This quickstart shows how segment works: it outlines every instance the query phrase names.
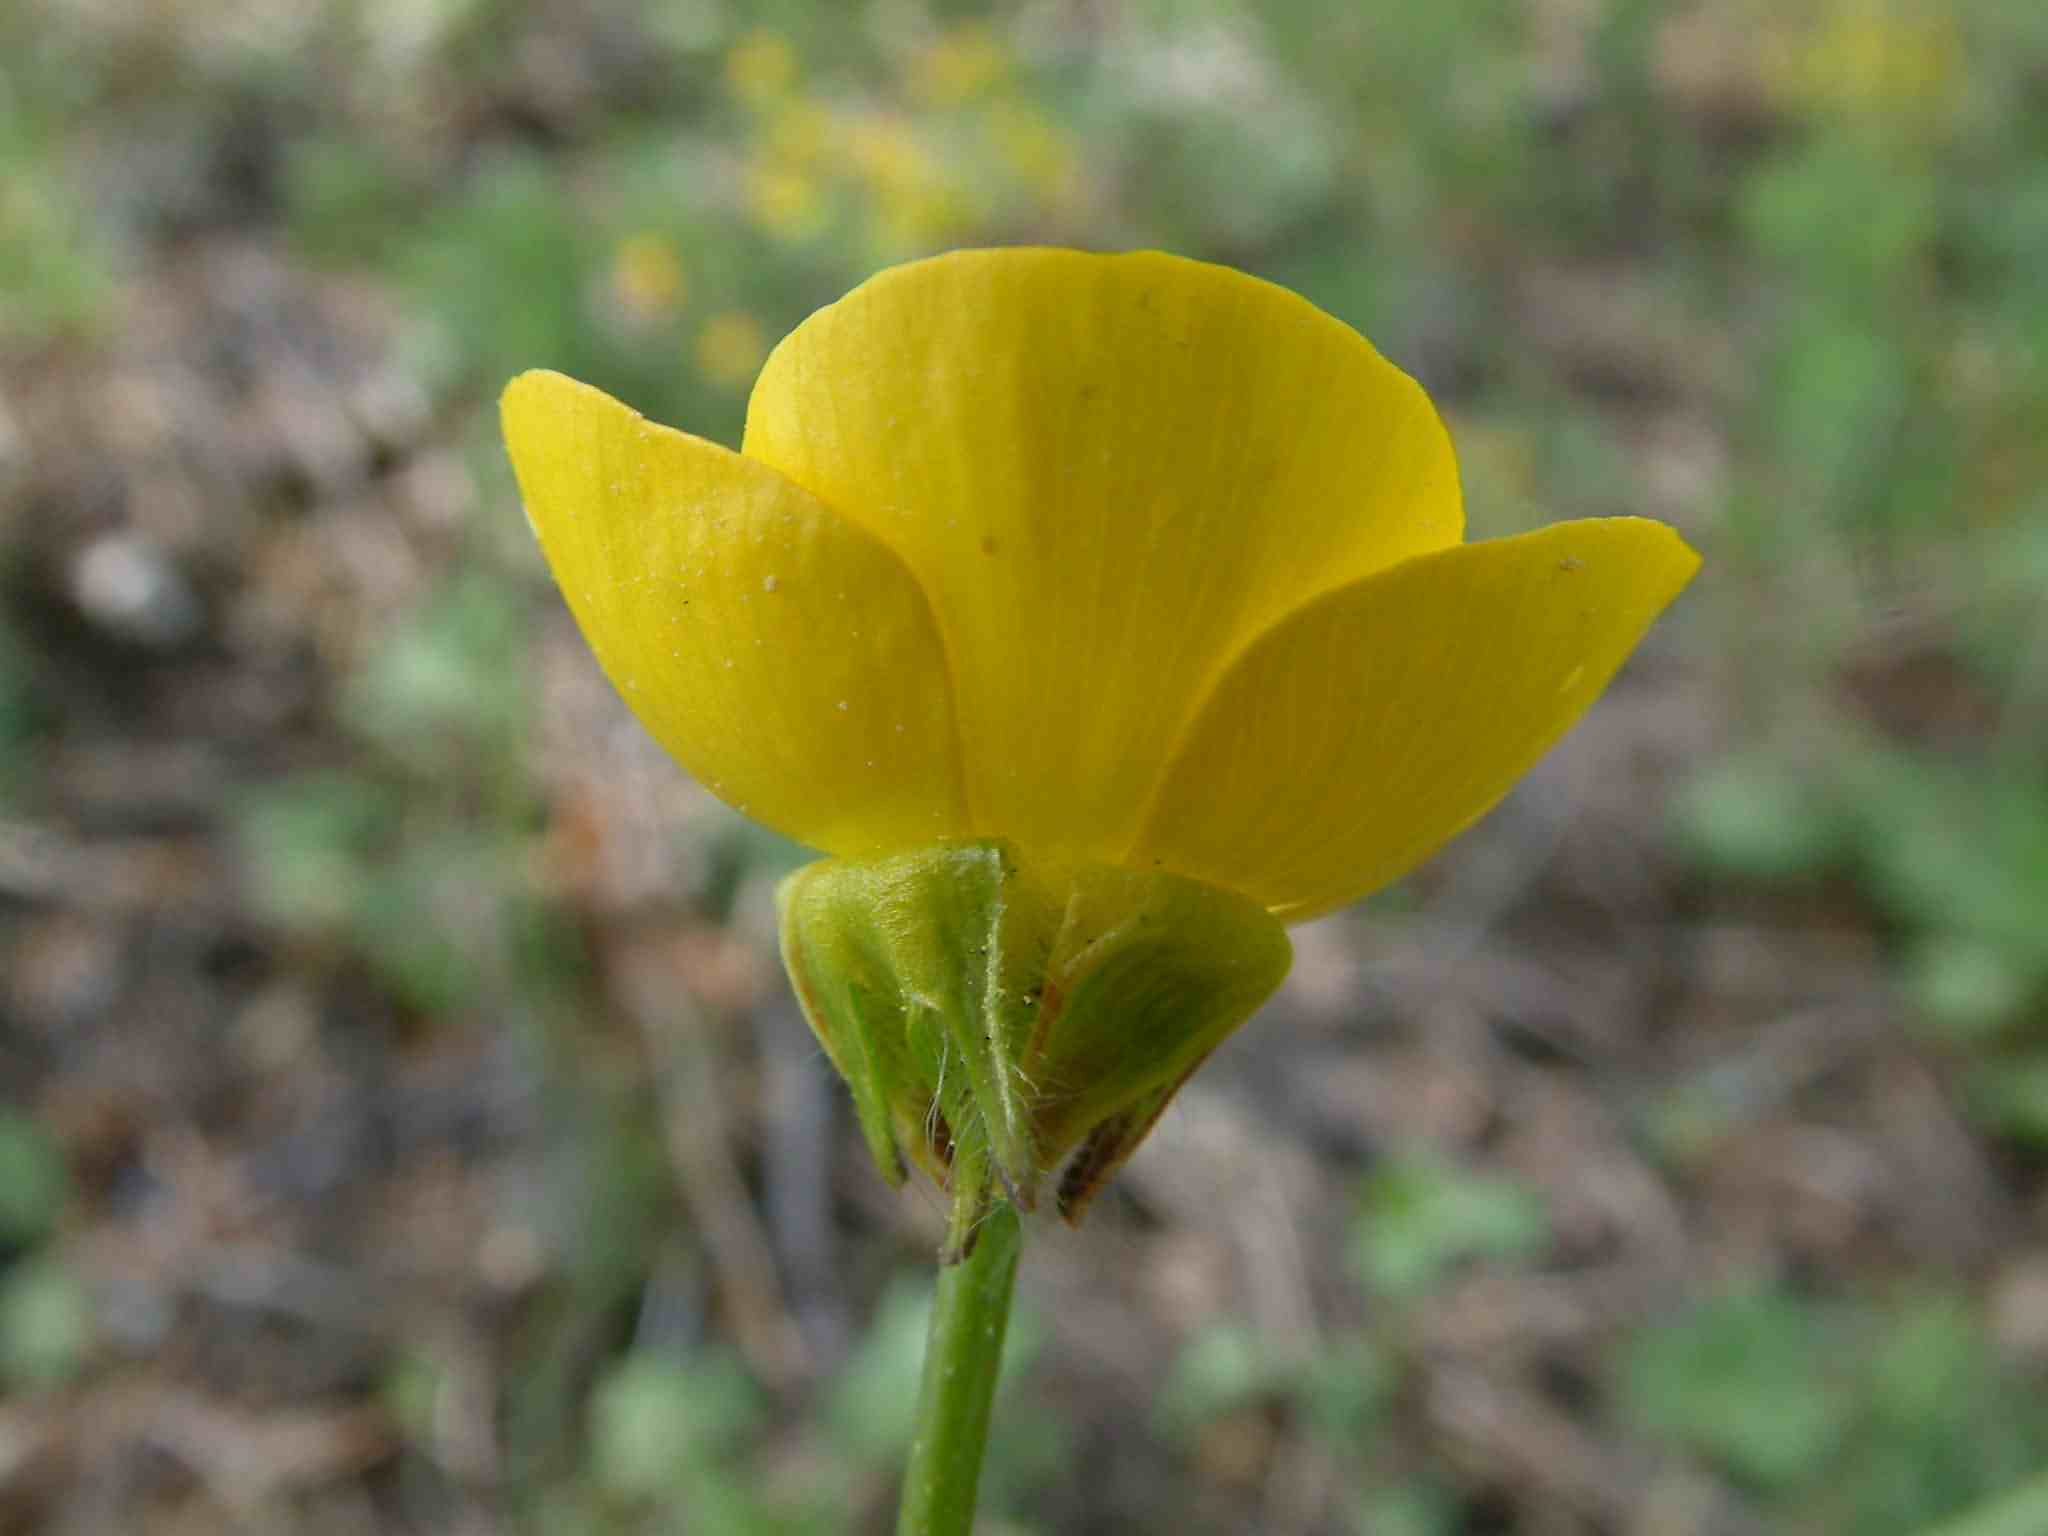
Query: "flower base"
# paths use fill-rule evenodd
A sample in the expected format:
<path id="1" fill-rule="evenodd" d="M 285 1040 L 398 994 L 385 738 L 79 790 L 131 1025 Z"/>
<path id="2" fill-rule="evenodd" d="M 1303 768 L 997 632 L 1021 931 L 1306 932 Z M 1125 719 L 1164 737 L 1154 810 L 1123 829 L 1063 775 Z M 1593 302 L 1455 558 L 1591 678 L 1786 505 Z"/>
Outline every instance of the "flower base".
<path id="1" fill-rule="evenodd" d="M 870 861 L 826 860 L 789 876 L 779 892 L 784 959 L 803 1010 L 825 1051 L 849 1084 L 869 1151 L 892 1184 L 917 1164 L 953 1196 L 946 1257 L 958 1259 L 999 1193 L 1028 1211 L 1051 1180 L 1062 1217 L 1076 1223 L 1093 1195 L 1136 1148 L 1185 1079 L 1279 985 L 1292 959 L 1285 928 L 1265 909 L 1236 894 L 1167 873 L 1027 860 L 1006 841 L 948 844 Z"/>

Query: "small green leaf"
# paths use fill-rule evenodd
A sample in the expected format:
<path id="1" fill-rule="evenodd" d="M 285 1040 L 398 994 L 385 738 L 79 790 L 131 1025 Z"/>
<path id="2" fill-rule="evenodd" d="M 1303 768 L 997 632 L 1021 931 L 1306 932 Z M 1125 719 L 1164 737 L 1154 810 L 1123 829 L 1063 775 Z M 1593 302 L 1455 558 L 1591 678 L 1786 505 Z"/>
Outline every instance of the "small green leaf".
<path id="1" fill-rule="evenodd" d="M 1452 1536 L 1459 1528 L 1459 1509 L 1456 1499 L 1432 1485 L 1416 1483 L 1402 1485 L 1375 1493 L 1360 1502 L 1352 1523 L 1357 1536 Z"/>
<path id="2" fill-rule="evenodd" d="M 0 1280 L 0 1381 L 32 1389 L 59 1385 L 74 1378 L 83 1367 L 91 1343 L 92 1321 L 88 1299 L 70 1271 L 53 1257 L 42 1256 L 19 1263 Z"/>
<path id="3" fill-rule="evenodd" d="M 1539 1198 L 1507 1180 L 1471 1174 L 1421 1156 L 1398 1159 L 1367 1178 L 1352 1231 L 1349 1257 L 1354 1271 L 1371 1290 L 1397 1297 L 1412 1297 L 1428 1289 L 1452 1266 L 1471 1259 L 1510 1260 L 1534 1255 L 1547 1243 L 1550 1228 Z"/>
<path id="4" fill-rule="evenodd" d="M 744 1438 L 760 1424 L 764 1412 L 758 1388 L 737 1361 L 717 1354 L 689 1363 L 638 1352 L 614 1368 L 593 1391 L 590 1408 L 591 1449 L 595 1473 L 603 1486 L 624 1497 L 653 1499 L 690 1484 L 705 1469 L 733 1456 Z"/>
<path id="5" fill-rule="evenodd" d="M 2039 980 L 2028 974 L 2007 949 L 1968 935 L 1934 935 L 1919 941 L 1908 954 L 1904 975 L 1907 990 L 1922 1016 L 1937 1034 L 1960 1043 L 1989 1041 L 2023 1012 Z"/>
<path id="6" fill-rule="evenodd" d="M 1157 1401 L 1155 1417 L 1165 1432 L 1180 1439 L 1271 1391 L 1280 1375 L 1256 1332 L 1241 1324 L 1223 1323 L 1203 1328 L 1182 1347 Z"/>
<path id="7" fill-rule="evenodd" d="M 1693 779 L 1675 798 L 1672 814 L 1679 841 L 1693 858 L 1710 869 L 1736 877 L 1761 881 L 1787 880 L 1815 874 L 1837 855 L 1841 842 L 1839 830 L 1826 812 L 1823 794 L 1789 762 L 1758 751 L 1722 760 Z"/>
<path id="8" fill-rule="evenodd" d="M 1811 1309 L 1782 1296 L 1762 1294 L 1715 1299 L 1637 1336 L 1625 1356 L 1622 1391 L 1630 1414 L 1642 1427 L 1715 1457 L 1734 1475 L 1759 1488 L 1781 1490 L 1817 1477 L 1846 1431 L 1851 1402 L 1826 1369 L 1832 1357 L 1826 1329 Z"/>
<path id="9" fill-rule="evenodd" d="M 59 1150 L 33 1121 L 16 1113 L 0 1110 L 0 1246 L 30 1247 L 48 1234 L 57 1221 L 68 1192 L 67 1172 Z"/>
<path id="10" fill-rule="evenodd" d="M 1964 1081 L 1965 1098 L 1974 1116 L 1991 1129 L 2034 1146 L 2048 1145 L 2048 1054 L 2035 1052 L 1973 1063 Z"/>

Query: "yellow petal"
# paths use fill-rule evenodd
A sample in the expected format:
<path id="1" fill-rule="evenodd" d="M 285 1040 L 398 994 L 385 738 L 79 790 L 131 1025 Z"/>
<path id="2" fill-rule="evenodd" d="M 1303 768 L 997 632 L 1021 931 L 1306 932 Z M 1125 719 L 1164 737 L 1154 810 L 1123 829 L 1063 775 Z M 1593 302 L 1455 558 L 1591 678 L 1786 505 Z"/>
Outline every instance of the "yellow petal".
<path id="1" fill-rule="evenodd" d="M 1699 559 L 1668 527 L 1644 519 L 1616 518 L 1561 523 L 1524 536 L 1467 545 L 1417 558 L 1321 597 L 1261 637 L 1230 670 L 1179 750 L 1130 863 L 1157 866 L 1244 892 L 1292 922 L 1341 905 L 1399 877 L 1497 802 L 1600 693 L 1656 616 L 1692 576 Z"/>
<path id="2" fill-rule="evenodd" d="M 747 814 L 801 841 L 843 856 L 924 844 L 964 831 L 956 732 L 943 652 L 924 596 L 896 556 L 779 474 L 718 446 L 653 423 L 595 389 L 553 373 L 529 372 L 512 381 L 502 400 L 503 427 L 526 507 L 564 595 L 606 672 L 652 734 L 705 786 Z"/>
<path id="3" fill-rule="evenodd" d="M 1314 594 L 1460 537 L 1461 516 L 1454 461 L 1441 424 L 1421 389 L 1350 329 L 1286 290 L 1226 269 L 1154 253 L 1120 255 L 1020 249 L 958 253 L 889 270 L 810 318 L 771 355 L 751 398 L 744 452 L 770 463 L 896 549 L 930 596 L 955 670 L 969 805 L 978 834 L 1111 862 L 1127 849 L 1175 741 L 1229 659 L 1265 628 Z"/>

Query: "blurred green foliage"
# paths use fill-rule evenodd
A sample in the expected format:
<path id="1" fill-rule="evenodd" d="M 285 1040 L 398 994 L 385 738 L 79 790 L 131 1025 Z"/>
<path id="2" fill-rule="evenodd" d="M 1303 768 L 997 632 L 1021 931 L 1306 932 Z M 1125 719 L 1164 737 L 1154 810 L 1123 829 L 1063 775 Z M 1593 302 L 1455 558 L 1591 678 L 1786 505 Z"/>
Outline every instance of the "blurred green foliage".
<path id="1" fill-rule="evenodd" d="M 90 1304 L 73 1273 L 54 1257 L 45 1255 L 23 1260 L 0 1273 L 0 1389 L 54 1389 L 76 1376 L 85 1365 L 93 1328 Z"/>
<path id="2" fill-rule="evenodd" d="M 1741 1481 L 1767 1494 L 1796 1527 L 1864 1536 L 1910 1533 L 2017 1483 L 2048 1449 L 2048 1430 L 2020 1384 L 1997 1361 L 1964 1299 L 1950 1294 L 1907 1299 L 1882 1310 L 1823 1305 L 1780 1291 L 1762 1290 L 1717 1296 L 1639 1333 L 1624 1359 L 1620 1390 L 1629 1411 L 1652 1433 L 1710 1458 Z"/>
<path id="3" fill-rule="evenodd" d="M 1626 1361 L 1625 1396 L 1647 1427 L 1715 1457 L 1751 1485 L 1774 1491 L 1816 1471 L 1838 1444 L 1849 1404 L 1845 1384 L 1832 1378 L 1843 1353 L 1840 1340 L 1831 1341 L 1808 1309 L 1786 1298 L 1738 1296 L 1708 1304 L 1640 1335 Z"/>
<path id="4" fill-rule="evenodd" d="M 1351 1268 L 1368 1289 L 1393 1301 L 1415 1298 L 1430 1292 L 1462 1260 L 1516 1260 L 1536 1254 L 1548 1240 L 1548 1225 L 1542 1205 L 1534 1196 L 1508 1180 L 1468 1173 L 1424 1156 L 1407 1156 L 1371 1175 L 1364 1186 L 1350 1246 Z"/>
<path id="5" fill-rule="evenodd" d="M 1396 1383 L 1394 1370 L 1371 1335 L 1360 1332 L 1323 1339 L 1314 1353 L 1277 1352 L 1254 1330 L 1237 1322 L 1220 1322 L 1199 1330 L 1186 1341 L 1155 1401 L 1155 1418 L 1162 1432 L 1184 1443 L 1230 1415 L 1275 1407 L 1300 1418 L 1311 1431 L 1335 1444 L 1353 1446 L 1365 1443 Z"/>
<path id="6" fill-rule="evenodd" d="M 47 1237 L 56 1225 L 68 1193 L 69 1178 L 60 1154 L 48 1135 L 30 1119 L 10 1111 L 0 1110 L 0 1255 L 12 1249 L 32 1246 Z"/>
<path id="7" fill-rule="evenodd" d="M 545 1530 L 655 1533 L 705 1529 L 796 1536 L 822 1536 L 845 1529 L 845 1512 L 858 1490 L 893 1478 L 907 1449 L 923 1351 L 930 1288 L 899 1285 L 884 1294 L 871 1327 L 830 1384 L 818 1418 L 821 1434 L 804 1465 L 773 1470 L 775 1403 L 734 1355 L 710 1348 L 685 1357 L 651 1349 L 632 1350 L 607 1370 L 590 1393 L 587 1423 L 588 1476 L 557 1487 L 545 1502 Z M 999 1512 L 1023 1489 L 1054 1473 L 1070 1452 L 1059 1425 L 1027 1400 L 1022 1390 L 1041 1330 L 1026 1311 L 1007 1345 L 1003 1431 L 992 1446 L 983 1481 L 985 1508 Z"/>
<path id="8" fill-rule="evenodd" d="M 1541 1199 L 1510 1180 L 1473 1174 L 1419 1150 L 1394 1156 L 1364 1179 L 1349 1226 L 1347 1256 L 1365 1308 L 1363 1324 L 1328 1332 L 1304 1350 L 1298 1342 L 1284 1349 L 1245 1324 L 1225 1321 L 1204 1327 L 1186 1339 L 1154 1403 L 1158 1430 L 1192 1455 L 1209 1437 L 1272 1418 L 1292 1426 L 1351 1469 L 1355 1528 L 1362 1533 L 1413 1532 L 1420 1536 L 1458 1530 L 1464 1513 L 1462 1501 L 1448 1491 L 1452 1471 L 1389 1436 L 1400 1395 L 1418 1389 L 1426 1374 L 1406 1327 L 1416 1309 L 1460 1271 L 1486 1267 L 1511 1270 L 1537 1263 L 1550 1238 Z"/>
<path id="9" fill-rule="evenodd" d="M 91 1346 L 93 1326 L 89 1301 L 53 1243 L 70 1194 L 70 1177 L 58 1147 L 41 1127 L 24 1116 L 0 1107 L 0 1400 L 15 1390 L 32 1391 L 59 1387 L 83 1370 Z"/>
<path id="10" fill-rule="evenodd" d="M 36 728 L 38 716 L 31 669 L 23 649 L 6 626 L 0 623 L 0 805 L 4 803 L 25 765 L 23 760 Z"/>

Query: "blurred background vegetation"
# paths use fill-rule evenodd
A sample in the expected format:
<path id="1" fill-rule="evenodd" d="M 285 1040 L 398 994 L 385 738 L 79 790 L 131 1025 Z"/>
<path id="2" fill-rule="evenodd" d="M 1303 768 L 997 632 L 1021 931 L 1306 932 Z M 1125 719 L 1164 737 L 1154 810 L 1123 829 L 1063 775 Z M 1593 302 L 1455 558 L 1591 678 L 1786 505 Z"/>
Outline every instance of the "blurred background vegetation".
<path id="1" fill-rule="evenodd" d="M 1454 428 L 1476 534 L 1633 511 L 1676 522 L 1708 556 L 1704 575 L 1587 723 L 1502 810 L 1394 893 L 1304 929 L 1289 988 L 1197 1081 L 1081 1234 L 1035 1233 L 986 1499 L 988 1532 L 1693 1533 L 2048 1532 L 2048 1233 L 2048 15 L 2031 0 L 1274 0 L 814 0 L 12 0 L 0 34 L 0 1532 L 864 1533 L 886 1529 L 920 1346 L 938 1201 L 882 1188 L 776 971 L 768 893 L 802 854 L 727 814 L 653 751 L 595 672 L 531 548 L 495 433 L 494 394 L 518 368 L 558 366 L 700 434 L 735 441 L 751 376 L 775 337 L 881 264 L 964 243 L 1162 246 L 1268 275 L 1354 323 L 1431 388 Z"/>

